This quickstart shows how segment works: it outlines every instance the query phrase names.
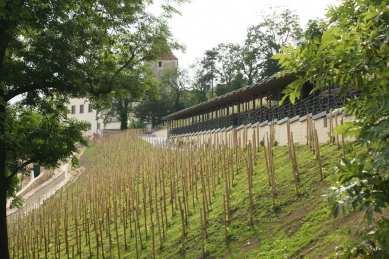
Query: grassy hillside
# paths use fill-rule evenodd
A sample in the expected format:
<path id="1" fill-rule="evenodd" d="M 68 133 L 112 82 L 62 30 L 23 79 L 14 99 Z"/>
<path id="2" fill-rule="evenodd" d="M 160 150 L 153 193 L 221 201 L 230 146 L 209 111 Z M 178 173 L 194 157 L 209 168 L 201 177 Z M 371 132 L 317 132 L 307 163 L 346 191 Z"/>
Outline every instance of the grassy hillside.
<path id="1" fill-rule="evenodd" d="M 253 222 L 250 222 L 250 192 L 248 178 L 248 150 L 221 148 L 217 150 L 198 150 L 155 147 L 136 137 L 123 134 L 100 142 L 85 151 L 81 161 L 86 170 L 77 181 L 49 200 L 42 207 L 10 226 L 11 251 L 14 251 L 14 258 L 32 258 L 32 254 L 50 258 L 205 258 L 336 258 L 335 253 L 350 241 L 348 237 L 363 227 L 362 215 L 355 213 L 335 220 L 329 216 L 329 208 L 322 194 L 331 185 L 327 180 L 320 181 L 318 160 L 308 146 L 296 146 L 297 162 L 299 170 L 299 195 L 296 194 L 292 166 L 286 147 L 273 147 L 276 195 L 274 211 L 263 147 L 258 147 L 253 162 L 252 189 Z M 327 144 L 320 147 L 324 177 L 331 174 L 336 163 L 340 160 L 341 152 L 336 145 Z M 226 199 L 228 192 L 231 199 Z"/>

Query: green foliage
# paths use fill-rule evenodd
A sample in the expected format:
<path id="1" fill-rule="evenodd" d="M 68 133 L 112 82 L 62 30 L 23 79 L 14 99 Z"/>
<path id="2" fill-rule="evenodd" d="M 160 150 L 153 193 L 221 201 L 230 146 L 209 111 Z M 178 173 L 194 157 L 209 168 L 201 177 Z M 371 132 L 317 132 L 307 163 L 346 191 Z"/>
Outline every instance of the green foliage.
<path id="1" fill-rule="evenodd" d="M 261 13 L 261 20 L 258 24 L 247 29 L 247 36 L 244 44 L 223 43 L 205 52 L 205 56 L 192 67 L 195 73 L 195 77 L 192 84 L 194 96 L 197 100 L 196 104 L 202 102 L 214 97 L 213 89 L 215 84 L 215 94 L 219 96 L 231 91 L 250 85 L 257 82 L 266 77 L 271 76 L 280 70 L 280 66 L 276 61 L 270 58 L 276 53 L 281 51 L 281 45 L 290 44 L 295 45 L 302 40 L 303 35 L 298 16 L 291 10 L 279 7 L 272 7 Z"/>
<path id="2" fill-rule="evenodd" d="M 132 129 L 141 129 L 146 128 L 146 126 L 145 122 L 140 119 L 132 119 L 130 122 L 129 127 L 127 128 Z"/>
<path id="3" fill-rule="evenodd" d="M 183 96 L 187 93 L 187 89 L 189 84 L 189 78 L 188 71 L 184 69 L 180 69 L 179 67 L 174 67 L 172 68 L 166 68 L 163 73 L 161 79 L 161 85 L 162 91 L 166 91 L 169 96 L 173 106 L 170 112 L 175 112 L 184 109 L 185 105 L 183 102 Z"/>
<path id="4" fill-rule="evenodd" d="M 282 49 L 283 53 L 273 56 L 285 70 L 281 74 L 303 70 L 306 74 L 300 77 L 285 89 L 284 99 L 289 97 L 293 103 L 298 97 L 302 86 L 306 81 L 315 84 L 314 92 L 330 84 L 339 86 L 341 95 L 353 90 L 361 91 L 359 97 L 349 101 L 344 110 L 349 114 L 355 116 L 355 120 L 341 127 L 336 131 L 355 138 L 355 145 L 361 146 L 366 152 L 357 154 L 351 159 L 343 159 L 339 165 L 336 173 L 333 178 L 337 183 L 328 196 L 333 205 L 333 213 L 336 217 L 341 209 L 346 211 L 358 209 L 365 211 L 368 224 L 372 223 L 374 213 L 381 214 L 382 210 L 389 206 L 389 197 L 388 186 L 389 180 L 388 169 L 389 147 L 388 143 L 389 135 L 388 103 L 389 97 L 388 85 L 389 67 L 387 66 L 389 49 L 389 36 L 387 26 L 389 19 L 389 9 L 387 1 L 349 0 L 343 1 L 340 6 L 330 8 L 327 15 L 328 19 L 317 27 L 310 27 L 311 32 L 316 28 L 318 33 L 306 33 L 305 42 L 295 48 L 291 46 Z M 386 218 L 382 216 L 376 231 L 365 233 L 365 240 L 357 247 L 344 254 L 345 259 L 358 254 L 363 254 L 369 258 L 382 258 L 389 255 L 387 237 L 383 235 L 387 233 Z"/>
<path id="5" fill-rule="evenodd" d="M 268 11 L 261 13 L 262 20 L 258 25 L 250 27 L 247 32 L 247 38 L 242 50 L 243 61 L 241 65 L 247 78 L 247 84 L 251 84 L 267 76 L 271 76 L 280 70 L 280 66 L 271 57 L 280 51 L 282 46 L 289 44 L 295 45 L 301 41 L 302 35 L 302 30 L 299 21 L 299 17 L 293 11 L 279 7 L 270 7 Z"/>
<path id="6" fill-rule="evenodd" d="M 9 151 L 7 154 L 7 165 L 13 175 L 19 172 L 25 172 L 25 166 L 31 163 L 38 164 L 47 168 L 57 167 L 61 161 L 64 161 L 75 152 L 78 152 L 74 144 L 78 142 L 84 145 L 88 144 L 81 133 L 89 128 L 89 123 L 85 122 L 81 122 L 66 118 L 67 109 L 60 100 L 48 98 L 42 98 L 41 102 L 36 109 L 29 108 L 22 102 L 8 107 L 8 113 L 13 115 L 12 120 L 6 121 L 7 146 L 9 144 Z"/>
<path id="7" fill-rule="evenodd" d="M 2 199 L 0 213 L 5 214 L 5 192 L 15 192 L 14 183 L 16 174 L 24 171 L 27 164 L 33 162 L 45 167 L 53 167 L 77 150 L 74 146 L 75 142 L 85 143 L 80 132 L 87 129 L 89 125 L 65 118 L 68 111 L 64 105 L 70 97 L 88 98 L 98 110 L 108 107 L 112 104 L 112 93 L 137 98 L 144 95 L 153 95 L 156 91 L 148 72 L 142 68 L 144 62 L 154 60 L 160 55 L 181 47 L 172 39 L 172 35 L 167 25 L 167 20 L 177 11 L 175 4 L 186 2 L 185 0 L 163 1 L 162 12 L 158 17 L 148 12 L 148 7 L 154 2 L 133 0 L 122 2 L 111 0 L 102 1 L 88 0 L 84 1 L 56 0 L 45 2 L 35 0 L 29 1 L 15 1 L 2 1 L 0 11 L 0 192 Z M 5 218 L 0 224 L 0 249 L 3 258 L 8 258 L 7 232 Z M 9 102 L 17 95 L 22 100 L 18 108 L 10 107 Z"/>

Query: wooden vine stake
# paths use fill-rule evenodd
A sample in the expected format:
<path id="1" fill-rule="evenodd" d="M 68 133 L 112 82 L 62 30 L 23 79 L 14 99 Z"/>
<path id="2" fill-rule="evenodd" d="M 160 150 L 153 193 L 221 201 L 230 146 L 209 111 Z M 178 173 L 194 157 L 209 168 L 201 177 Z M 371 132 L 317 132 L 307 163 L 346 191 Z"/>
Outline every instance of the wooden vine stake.
<path id="1" fill-rule="evenodd" d="M 269 169 L 269 173 L 271 181 L 272 197 L 273 210 L 277 209 L 276 208 L 275 196 L 276 196 L 275 182 L 274 171 L 274 164 L 272 152 L 272 146 L 273 146 L 271 142 L 269 142 L 269 138 L 268 134 L 266 134 L 267 139 L 268 151 Z M 270 137 L 272 140 L 272 126 L 271 129 Z"/>
<path id="2" fill-rule="evenodd" d="M 309 145 L 311 151 L 312 147 L 311 142 L 312 142 L 312 138 L 311 131 L 312 133 L 311 126 L 311 122 L 310 117 L 308 111 L 306 114 L 306 140 L 307 138 L 306 144 Z"/>
<path id="3" fill-rule="evenodd" d="M 253 203 L 252 184 L 253 168 L 252 151 L 252 147 L 251 142 L 249 142 L 248 151 L 248 166 L 247 170 L 248 176 L 248 186 L 249 190 L 250 206 L 250 224 L 253 225 Z"/>
<path id="4" fill-rule="evenodd" d="M 334 142 L 332 140 L 332 109 L 330 109 L 330 114 L 329 112 L 328 117 L 330 121 L 330 125 L 328 135 L 330 139 L 330 142 L 328 143 L 332 144 L 330 143 L 334 144 Z"/>
<path id="5" fill-rule="evenodd" d="M 320 149 L 318 137 L 317 131 L 315 128 L 315 133 L 316 154 L 318 161 L 319 165 L 320 177 L 322 181 L 323 179 L 323 175 L 321 163 Z"/>
<path id="6" fill-rule="evenodd" d="M 152 257 L 153 259 L 156 258 L 155 253 L 155 241 L 154 226 L 155 226 L 153 221 L 151 221 L 151 230 L 152 234 L 151 232 L 152 238 Z"/>
<path id="7" fill-rule="evenodd" d="M 224 218 L 224 223 L 225 237 L 226 241 L 228 238 L 227 223 L 227 217 L 226 213 L 227 215 L 226 208 L 226 197 L 227 196 L 223 195 L 223 200 L 224 214 L 223 212 Z"/>
<path id="8" fill-rule="evenodd" d="M 299 195 L 299 191 L 298 182 L 300 181 L 299 176 L 297 161 L 296 156 L 294 144 L 293 139 L 293 132 L 291 132 L 290 135 L 290 143 L 291 149 L 290 154 L 292 163 L 294 179 L 296 194 Z"/>
<path id="9" fill-rule="evenodd" d="M 287 124 L 287 140 L 288 150 L 289 158 L 291 158 L 290 153 L 290 148 L 289 150 L 290 142 L 290 137 L 291 133 L 290 126 L 290 120 L 288 117 Z"/>
<path id="10" fill-rule="evenodd" d="M 268 178 L 269 186 L 271 186 L 271 176 L 269 164 L 269 158 L 267 154 L 267 148 L 268 147 L 264 146 L 264 155 L 266 163 L 266 166 Z"/>
<path id="11" fill-rule="evenodd" d="M 178 199 L 179 201 L 180 213 L 181 217 L 182 229 L 182 247 L 184 247 L 185 243 L 185 221 L 184 212 L 182 208 L 181 198 L 179 195 Z"/>
<path id="12" fill-rule="evenodd" d="M 335 127 L 339 126 L 338 125 L 338 110 L 335 114 Z M 337 148 L 340 149 L 339 138 L 339 133 L 336 137 L 337 143 Z"/>
<path id="13" fill-rule="evenodd" d="M 342 145 L 342 152 L 344 159 L 345 157 L 345 149 L 344 136 L 343 131 L 341 135 Z M 343 116 L 342 116 L 341 120 L 340 124 L 341 123 L 342 126 L 343 124 Z"/>
<path id="14" fill-rule="evenodd" d="M 206 234 L 205 226 L 204 222 L 205 223 L 203 219 L 203 210 L 204 209 L 200 208 L 200 220 L 201 230 L 200 232 L 201 238 L 202 252 L 204 256 L 205 252 L 205 247 L 204 242 L 206 241 L 204 241 Z"/>

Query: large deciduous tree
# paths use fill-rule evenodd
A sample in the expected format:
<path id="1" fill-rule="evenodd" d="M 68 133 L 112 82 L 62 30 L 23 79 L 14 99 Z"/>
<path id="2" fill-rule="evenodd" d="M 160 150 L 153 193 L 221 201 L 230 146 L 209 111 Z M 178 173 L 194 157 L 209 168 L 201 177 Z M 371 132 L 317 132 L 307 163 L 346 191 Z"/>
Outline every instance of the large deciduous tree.
<path id="1" fill-rule="evenodd" d="M 187 91 L 190 79 L 187 70 L 180 69 L 179 67 L 165 68 L 159 82 L 159 95 L 149 95 L 142 99 L 133 109 L 134 113 L 138 118 L 151 124 L 153 128 L 162 122 L 162 118 L 167 115 L 185 108 L 185 104 L 183 101 L 183 96 Z"/>
<path id="2" fill-rule="evenodd" d="M 358 255 L 364 258 L 389 258 L 389 219 L 381 212 L 388 209 L 389 201 L 389 176 L 388 172 L 389 158 L 389 104 L 389 87 L 388 83 L 389 73 L 389 7 L 387 1 L 379 0 L 344 0 L 340 6 L 330 8 L 327 14 L 328 20 L 320 25 L 319 29 L 311 27 L 304 43 L 296 47 L 283 48 L 283 53 L 275 56 L 279 63 L 285 70 L 282 74 L 304 70 L 306 74 L 295 81 L 285 90 L 285 98 L 289 97 L 293 103 L 299 97 L 301 89 L 304 83 L 309 81 L 315 85 L 314 92 L 331 84 L 339 86 L 341 90 L 340 94 L 344 94 L 352 90 L 359 90 L 361 95 L 349 101 L 345 108 L 347 114 L 355 116 L 355 120 L 344 125 L 337 130 L 355 138 L 354 144 L 361 146 L 364 151 L 356 153 L 352 159 L 342 159 L 333 178 L 337 184 L 332 189 L 328 196 L 329 201 L 333 204 L 333 213 L 336 217 L 340 211 L 364 210 L 368 224 L 372 223 L 374 213 L 378 213 L 378 219 L 374 228 L 369 230 L 363 234 L 361 243 L 352 248 L 340 252 L 346 259 Z"/>
<path id="3" fill-rule="evenodd" d="M 273 55 L 281 51 L 281 47 L 290 44 L 295 45 L 301 41 L 302 37 L 302 31 L 298 15 L 293 11 L 286 8 L 276 7 L 270 7 L 269 9 L 261 13 L 261 22 L 247 29 L 247 37 L 245 43 L 242 47 L 242 52 L 240 66 L 242 71 L 245 76 L 248 86 L 266 77 L 271 76 L 280 70 L 280 67 L 276 61 L 272 59 Z"/>
<path id="4" fill-rule="evenodd" d="M 167 89 L 171 98 L 173 102 L 173 107 L 172 111 L 175 112 L 184 109 L 184 104 L 182 101 L 182 96 L 187 89 L 189 85 L 190 81 L 188 71 L 177 67 L 167 68 L 163 73 L 161 79 L 161 87 Z"/>
<path id="5" fill-rule="evenodd" d="M 208 50 L 205 52 L 205 56 L 201 61 L 201 63 L 203 67 L 204 74 L 202 80 L 208 84 L 210 84 L 211 92 L 211 98 L 215 97 L 214 96 L 214 88 L 213 90 L 214 84 L 214 78 L 215 80 L 217 74 L 216 67 L 216 63 L 218 52 L 215 50 Z"/>
<path id="6" fill-rule="evenodd" d="M 246 86 L 243 79 L 243 75 L 239 68 L 239 62 L 241 53 L 241 49 L 239 44 L 220 44 L 215 48 L 218 53 L 217 57 L 216 70 L 218 74 L 218 83 L 215 88 L 215 92 L 217 96 L 219 96 L 232 91 L 240 88 Z"/>
<path id="7" fill-rule="evenodd" d="M 140 59 L 151 60 L 168 48 L 166 42 L 173 43 L 166 21 L 176 9 L 168 3 L 182 3 L 186 0 L 166 1 L 162 15 L 157 17 L 147 13 L 147 7 L 152 1 L 129 0 L 125 1 L 108 0 L 104 1 L 88 0 L 83 1 L 61 0 L 49 0 L 43 2 L 39 0 L 5 0 L 1 2 L 0 17 L 0 258 L 9 258 L 6 216 L 6 200 L 12 189 L 17 174 L 27 162 L 50 166 L 56 166 L 59 161 L 70 155 L 74 150 L 72 144 L 77 140 L 81 140 L 75 131 L 84 129 L 86 125 L 69 121 L 62 115 L 66 113 L 64 105 L 69 97 L 87 97 L 96 103 L 107 98 L 107 94 L 112 92 L 131 91 L 133 84 L 126 84 L 126 78 L 131 78 L 131 69 L 137 67 Z M 28 125 L 21 127 L 18 121 L 42 112 L 44 116 L 35 123 L 31 131 Z M 25 111 L 14 112 L 10 104 L 11 99 L 19 95 Z M 26 145 L 19 136 L 21 132 L 35 134 L 26 136 L 36 140 L 32 145 Z M 15 143 L 24 148 L 15 150 Z M 40 131 L 34 127 L 42 127 Z"/>

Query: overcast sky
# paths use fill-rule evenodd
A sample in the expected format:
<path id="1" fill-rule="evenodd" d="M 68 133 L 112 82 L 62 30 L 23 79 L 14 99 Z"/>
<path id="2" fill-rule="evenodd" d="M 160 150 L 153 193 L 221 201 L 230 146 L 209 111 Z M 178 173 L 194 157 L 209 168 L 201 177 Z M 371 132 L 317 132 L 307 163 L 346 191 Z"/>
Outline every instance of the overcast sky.
<path id="1" fill-rule="evenodd" d="M 338 5 L 340 0 L 296 0 L 298 1 L 285 0 L 191 0 L 191 3 L 183 5 L 180 9 L 183 16 L 175 16 L 170 22 L 170 26 L 174 36 L 180 43 L 186 46 L 186 52 L 173 52 L 179 61 L 179 66 L 183 68 L 188 68 L 190 64 L 194 63 L 196 58 L 202 58 L 205 51 L 217 46 L 220 43 L 243 43 L 246 36 L 246 31 L 248 27 L 258 24 L 260 20 L 259 13 L 270 6 L 282 6 L 297 11 L 303 29 L 309 20 L 319 17 L 324 17 L 328 5 Z"/>

